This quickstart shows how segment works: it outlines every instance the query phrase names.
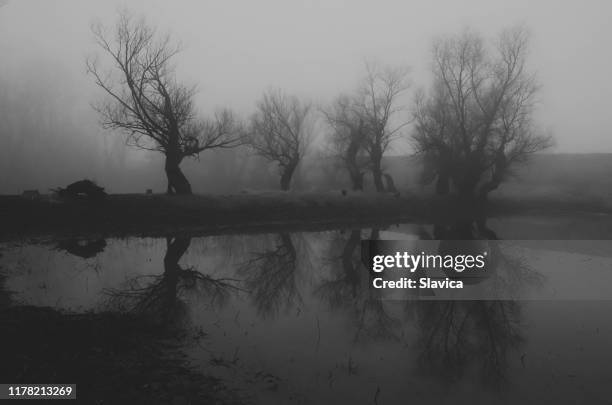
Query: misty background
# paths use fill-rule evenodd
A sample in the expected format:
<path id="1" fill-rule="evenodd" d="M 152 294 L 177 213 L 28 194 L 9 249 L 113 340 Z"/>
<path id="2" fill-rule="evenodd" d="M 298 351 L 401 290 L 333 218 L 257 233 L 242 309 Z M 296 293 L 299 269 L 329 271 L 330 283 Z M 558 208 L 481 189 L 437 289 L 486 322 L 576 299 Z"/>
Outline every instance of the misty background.
<path id="1" fill-rule="evenodd" d="M 90 104 L 104 97 L 85 70 L 85 59 L 97 52 L 90 30 L 91 23 L 113 24 L 120 6 L 145 16 L 155 26 L 181 41 L 184 49 L 176 60 L 178 79 L 198 86 L 197 104 L 204 115 L 211 115 L 217 108 L 229 107 L 245 119 L 253 112 L 256 100 L 272 85 L 324 106 L 342 92 L 351 91 L 364 75 L 364 59 L 386 64 L 410 66 L 412 86 L 403 101 L 408 116 L 415 90 L 430 85 L 430 48 L 435 36 L 456 33 L 467 26 L 491 39 L 506 25 L 525 24 L 532 34 L 528 61 L 542 86 L 536 116 L 538 124 L 555 135 L 556 147 L 550 152 L 564 154 L 551 171 L 550 156 L 541 157 L 534 164 L 560 180 L 581 165 L 587 173 L 612 172 L 610 160 L 605 154 L 586 161 L 569 153 L 612 153 L 612 143 L 608 95 L 612 93 L 612 55 L 609 49 L 612 27 L 609 23 L 612 7 L 607 1 L 568 2 L 530 1 L 345 1 L 336 0 L 302 1 L 144 1 L 11 0 L 0 9 L 0 194 L 19 193 L 25 189 L 45 190 L 83 178 L 93 178 L 110 192 L 142 192 L 149 187 L 158 192 L 164 191 L 163 155 L 125 147 L 123 134 L 102 130 Z M 196 192 L 236 192 L 247 188 L 276 189 L 277 169 L 239 149 L 203 152 L 199 160 L 185 161 L 184 169 Z M 311 189 L 315 178 L 329 178 L 331 170 L 318 163 L 325 153 L 321 132 L 300 167 L 295 180 L 296 189 Z M 408 176 L 397 183 L 403 187 L 418 168 L 405 157 L 413 153 L 408 141 L 395 143 L 386 162 L 394 176 Z"/>

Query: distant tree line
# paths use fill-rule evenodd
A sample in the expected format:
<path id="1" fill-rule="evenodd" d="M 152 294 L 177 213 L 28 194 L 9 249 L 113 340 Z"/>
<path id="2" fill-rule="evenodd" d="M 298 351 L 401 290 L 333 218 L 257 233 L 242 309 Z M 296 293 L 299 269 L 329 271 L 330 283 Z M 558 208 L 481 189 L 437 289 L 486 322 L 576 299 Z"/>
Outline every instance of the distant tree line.
<path id="1" fill-rule="evenodd" d="M 340 168 L 347 173 L 352 190 L 365 190 L 364 177 L 369 174 L 376 192 L 396 191 L 391 176 L 384 171 L 383 158 L 398 138 L 409 139 L 423 162 L 423 183 L 435 183 L 437 194 L 455 194 L 461 197 L 482 201 L 507 178 L 513 165 L 550 146 L 552 138 L 538 131 L 533 122 L 538 83 L 527 67 L 528 36 L 524 28 L 515 28 L 503 31 L 492 46 L 480 36 L 468 30 L 457 35 L 437 40 L 432 49 L 432 82 L 429 88 L 418 90 L 411 106 L 402 105 L 402 99 L 410 87 L 409 70 L 404 67 L 388 67 L 367 63 L 363 80 L 352 91 L 340 95 L 329 105 L 316 108 L 311 103 L 277 89 L 269 89 L 257 103 L 255 111 L 249 119 L 241 120 L 227 108 L 209 117 L 202 117 L 194 104 L 195 87 L 185 85 L 176 78 L 173 62 L 180 48 L 168 35 L 161 35 L 142 18 L 136 18 L 127 12 L 121 12 L 115 26 L 110 30 L 95 24 L 92 29 L 96 43 L 106 58 L 104 65 L 96 57 L 87 61 L 88 71 L 107 97 L 95 106 L 103 127 L 127 133 L 127 145 L 164 153 L 168 194 L 192 194 L 192 187 L 179 166 L 185 158 L 198 157 L 203 151 L 221 148 L 247 147 L 252 153 L 278 166 L 281 190 L 290 190 L 294 174 L 315 138 L 315 129 L 323 128 L 324 141 Z"/>

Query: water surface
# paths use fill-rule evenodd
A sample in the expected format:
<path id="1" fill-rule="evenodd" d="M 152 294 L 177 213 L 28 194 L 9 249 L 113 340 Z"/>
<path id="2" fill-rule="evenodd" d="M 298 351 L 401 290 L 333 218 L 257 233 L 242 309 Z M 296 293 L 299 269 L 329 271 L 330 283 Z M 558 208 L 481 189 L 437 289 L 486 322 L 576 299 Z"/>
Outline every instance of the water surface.
<path id="1" fill-rule="evenodd" d="M 569 221 L 527 217 L 514 217 L 488 221 L 495 234 L 510 240 L 501 243 L 509 264 L 505 281 L 517 292 L 516 299 L 467 301 L 432 301 L 415 297 L 391 301 L 379 290 L 370 288 L 372 275 L 361 265 L 359 241 L 370 238 L 415 240 L 433 233 L 431 226 L 404 224 L 385 228 L 341 229 L 322 232 L 280 233 L 186 237 L 71 240 L 4 244 L 0 264 L 5 274 L 4 293 L 10 292 L 10 303 L 52 307 L 69 311 L 133 311 L 185 332 L 184 346 L 191 362 L 205 372 L 222 378 L 251 403 L 337 403 L 394 404 L 414 400 L 418 403 L 578 403 L 608 403 L 612 333 L 610 289 L 612 282 L 612 242 L 606 240 L 608 229 L 572 227 L 571 238 L 589 240 L 584 242 L 558 237 L 560 228 L 567 229 Z M 599 280 L 581 286 L 577 279 Z M 576 278 L 577 269 L 589 276 Z M 585 217 L 581 223 L 597 220 Z"/>

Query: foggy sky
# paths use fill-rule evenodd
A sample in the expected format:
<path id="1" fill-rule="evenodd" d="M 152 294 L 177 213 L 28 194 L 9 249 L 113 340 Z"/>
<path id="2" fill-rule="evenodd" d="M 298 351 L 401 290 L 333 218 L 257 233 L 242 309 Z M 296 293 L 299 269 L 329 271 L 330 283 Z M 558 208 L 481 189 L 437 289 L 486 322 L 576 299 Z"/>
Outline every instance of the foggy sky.
<path id="1" fill-rule="evenodd" d="M 467 26 L 491 38 L 502 28 L 520 23 L 528 26 L 532 35 L 530 65 L 542 85 L 537 116 L 539 126 L 554 133 L 557 143 L 554 152 L 612 152 L 610 96 L 612 92 L 612 51 L 610 47 L 612 4 L 606 1 L 465 0 L 461 1 L 269 0 L 245 1 L 225 0 L 203 1 L 131 0 L 125 1 L 47 0 L 12 0 L 0 10 L 0 109 L 0 118 L 16 121 L 36 116 L 40 132 L 22 129 L 18 122 L 0 124 L 3 138 L 12 137 L 11 151 L 0 151 L 0 169 L 36 171 L 33 161 L 49 150 L 63 151 L 67 140 L 74 152 L 74 159 L 61 164 L 67 172 L 73 169 L 98 174 L 102 167 L 128 165 L 140 160 L 156 159 L 146 154 L 123 150 L 122 140 L 101 131 L 89 104 L 103 96 L 85 73 L 85 57 L 96 52 L 89 28 L 96 19 L 112 25 L 121 5 L 138 14 L 143 13 L 163 31 L 169 31 L 183 43 L 184 49 L 177 62 L 179 78 L 199 86 L 198 105 L 204 113 L 212 113 L 216 107 L 230 107 L 245 116 L 251 113 L 255 102 L 268 87 L 275 86 L 324 104 L 343 91 L 350 91 L 362 75 L 364 58 L 386 64 L 409 65 L 414 89 L 428 86 L 431 41 L 438 35 L 456 33 Z M 52 181 L 63 179 L 58 163 L 42 162 L 47 173 L 58 171 Z M 29 156 L 30 162 L 15 163 L 19 151 Z"/>

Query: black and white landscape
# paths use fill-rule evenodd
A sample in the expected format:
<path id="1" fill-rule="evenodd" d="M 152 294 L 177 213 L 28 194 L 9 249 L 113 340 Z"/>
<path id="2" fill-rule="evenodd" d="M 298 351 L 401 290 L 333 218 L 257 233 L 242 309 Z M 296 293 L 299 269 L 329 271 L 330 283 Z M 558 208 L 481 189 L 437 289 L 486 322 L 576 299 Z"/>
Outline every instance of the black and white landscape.
<path id="1" fill-rule="evenodd" d="M 610 23 L 608 2 L 500 1 L 292 1 L 0 0 L 0 384 L 76 384 L 77 402 L 88 404 L 284 404 L 609 403 L 612 321 L 612 153 Z M 367 266 L 366 241 L 396 241 L 397 246 L 429 246 L 437 255 L 488 252 L 485 274 L 436 271 L 452 285 L 466 285 L 474 294 L 452 300 L 433 283 L 412 292 L 372 288 L 378 273 Z M 414 276 L 431 276 L 421 267 Z"/>

